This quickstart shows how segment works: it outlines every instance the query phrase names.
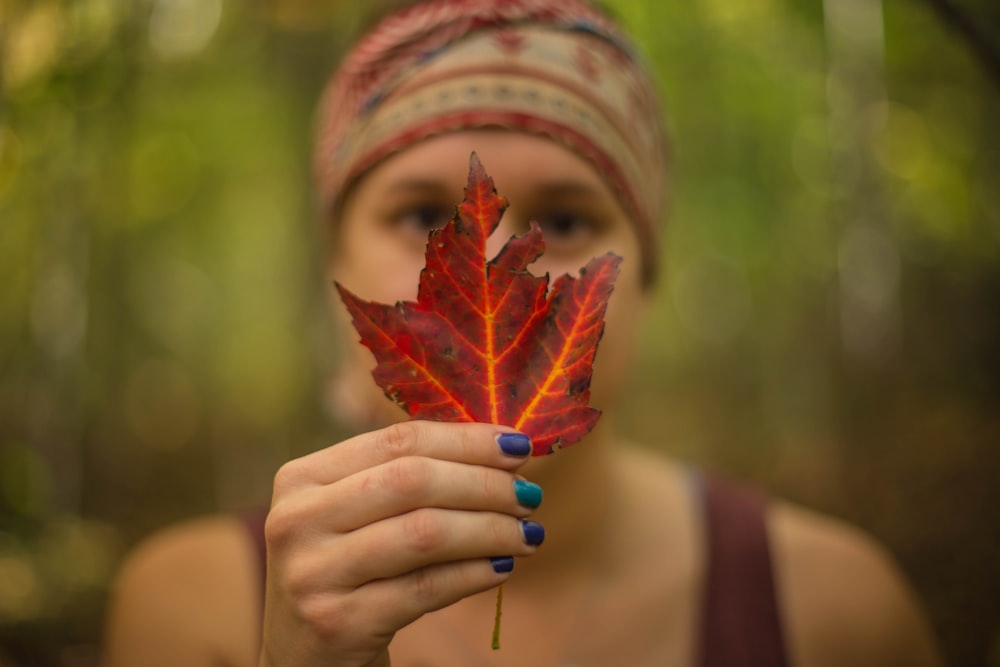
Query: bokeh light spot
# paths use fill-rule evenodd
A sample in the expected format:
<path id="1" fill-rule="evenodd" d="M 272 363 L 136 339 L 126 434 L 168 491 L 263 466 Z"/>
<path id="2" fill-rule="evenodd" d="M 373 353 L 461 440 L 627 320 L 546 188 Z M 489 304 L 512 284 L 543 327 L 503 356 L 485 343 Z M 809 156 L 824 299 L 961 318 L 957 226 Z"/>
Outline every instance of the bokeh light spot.
<path id="1" fill-rule="evenodd" d="M 900 256 L 894 239 L 885 231 L 864 225 L 855 225 L 848 230 L 841 241 L 839 252 L 840 285 L 842 290 L 849 294 L 852 299 L 859 301 L 872 310 L 883 309 L 893 299 L 898 287 L 900 272 Z"/>
<path id="2" fill-rule="evenodd" d="M 64 358 L 79 348 L 86 332 L 88 314 L 86 298 L 79 275 L 67 266 L 58 264 L 41 277 L 34 293 L 31 306 L 31 329 L 37 341 L 53 358 Z"/>
<path id="3" fill-rule="evenodd" d="M 858 359 L 879 363 L 885 360 L 891 351 L 898 328 L 898 287 L 901 269 L 901 261 L 896 241 L 887 231 L 866 223 L 856 223 L 845 232 L 839 247 L 838 262 L 840 285 L 840 318 L 842 339 L 846 349 Z"/>
<path id="4" fill-rule="evenodd" d="M 198 54 L 210 43 L 220 23 L 222 12 L 222 0 L 156 0 L 150 17 L 149 28 L 149 38 L 150 46 L 154 53 L 165 60 L 181 59 Z"/>
<path id="5" fill-rule="evenodd" d="M 36 567 L 27 554 L 0 550 L 0 619 L 7 621 L 24 621 L 37 617 L 43 607 L 43 591 Z"/>
<path id="6" fill-rule="evenodd" d="M 888 171 L 894 175 L 907 180 L 916 180 L 924 177 L 933 158 L 933 151 L 929 135 L 923 118 L 919 113 L 899 104 L 879 103 L 869 112 L 885 118 L 884 130 L 876 135 L 875 154 L 881 165 Z"/>
<path id="7" fill-rule="evenodd" d="M 85 65 L 107 48 L 114 33 L 115 28 L 119 21 L 122 6 L 113 0 L 75 0 L 69 5 L 70 47 L 70 55 L 77 66 Z"/>
<path id="8" fill-rule="evenodd" d="M 120 548 L 118 538 L 113 528 L 101 522 L 67 517 L 51 522 L 39 542 L 38 548 L 41 567 L 47 578 L 47 583 L 57 589 L 61 595 L 76 594 L 99 589 L 112 575 Z"/>
<path id="9" fill-rule="evenodd" d="M 2 69 L 4 88 L 9 91 L 15 91 L 45 77 L 54 67 L 58 61 L 65 31 L 65 18 L 59 4 L 54 2 L 40 2 L 25 13 L 20 19 L 11 25 L 7 38 L 0 42 L 0 65 Z"/>
<path id="10" fill-rule="evenodd" d="M 174 213 L 184 208 L 197 190 L 201 162 L 198 150 L 188 136 L 182 133 L 165 131 L 141 137 L 134 147 L 130 157 L 129 176 L 129 193 L 133 210 L 137 218 L 136 222 L 142 222 Z"/>
<path id="11" fill-rule="evenodd" d="M 151 336 L 175 353 L 186 354 L 197 348 L 212 321 L 212 280 L 204 271 L 183 259 L 171 257 L 162 257 L 143 263 L 135 269 L 136 273 L 130 283 L 130 298 L 132 310 Z"/>

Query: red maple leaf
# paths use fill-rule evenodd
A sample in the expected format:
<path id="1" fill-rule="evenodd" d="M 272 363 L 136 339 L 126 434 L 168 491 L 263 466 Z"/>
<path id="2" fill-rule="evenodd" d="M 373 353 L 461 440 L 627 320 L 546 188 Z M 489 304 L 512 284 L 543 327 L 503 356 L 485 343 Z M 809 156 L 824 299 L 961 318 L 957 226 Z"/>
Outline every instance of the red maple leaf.
<path id="1" fill-rule="evenodd" d="M 486 260 L 486 241 L 498 225 L 507 204 L 473 152 L 465 195 L 452 220 L 429 235 L 425 266 L 420 275 L 417 301 L 388 305 L 362 300 L 337 283 L 337 287 L 363 343 L 373 352 L 378 364 L 372 373 L 378 385 L 413 418 L 463 422 L 486 422 L 511 426 L 531 436 L 536 456 L 576 443 L 594 427 L 601 412 L 588 406 L 593 359 L 604 328 L 604 315 L 621 258 L 610 253 L 593 259 L 581 270 L 579 278 L 563 275 L 548 289 L 548 276 L 533 276 L 526 268 L 544 252 L 543 234 L 535 222 L 524 236 L 513 236 L 493 259 Z"/>

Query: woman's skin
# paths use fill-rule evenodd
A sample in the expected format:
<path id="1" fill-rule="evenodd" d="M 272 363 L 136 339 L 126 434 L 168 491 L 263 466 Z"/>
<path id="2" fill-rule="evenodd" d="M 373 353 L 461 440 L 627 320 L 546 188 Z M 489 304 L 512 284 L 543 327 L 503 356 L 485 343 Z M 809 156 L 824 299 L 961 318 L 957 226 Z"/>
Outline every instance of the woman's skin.
<path id="1" fill-rule="evenodd" d="M 701 528 L 682 467 L 619 440 L 613 417 L 630 363 L 636 328 L 649 296 L 640 282 L 638 237 L 616 197 L 588 162 L 545 138 L 497 131 L 467 131 L 426 140 L 386 160 L 355 184 L 341 211 L 330 261 L 331 276 L 364 298 L 387 302 L 414 298 L 428 228 L 441 224 L 461 198 L 470 152 L 474 149 L 511 205 L 491 243 L 491 253 L 534 218 L 542 225 L 548 250 L 533 269 L 554 275 L 575 271 L 593 256 L 611 250 L 626 258 L 609 307 L 592 386 L 592 404 L 606 412 L 597 428 L 578 445 L 549 457 L 526 459 L 502 453 L 495 437 L 512 429 L 494 425 L 411 422 L 384 397 L 366 372 L 375 364 L 365 347 L 352 344 L 344 376 L 356 379 L 356 414 L 373 430 L 286 464 L 277 474 L 266 531 L 269 574 L 264 608 L 251 545 L 240 524 L 231 518 L 206 519 L 170 529 L 140 546 L 123 570 L 108 619 L 107 666 L 335 666 L 387 665 L 390 651 L 394 667 L 496 665 L 692 665 L 705 560 Z M 930 634 L 911 593 L 885 552 L 868 538 L 842 523 L 781 503 L 772 504 L 769 516 L 780 603 L 793 665 L 924 666 L 939 664 Z M 545 500 L 535 512 L 516 503 L 513 480 L 528 479 L 544 488 Z M 494 653 L 489 647 L 497 583 L 504 582 L 502 649 Z M 529 516 L 547 530 L 542 546 L 526 545 L 519 522 Z M 490 556 L 515 555 L 514 574 L 495 573 Z M 347 327 L 340 304 L 332 300 L 336 317 Z"/>

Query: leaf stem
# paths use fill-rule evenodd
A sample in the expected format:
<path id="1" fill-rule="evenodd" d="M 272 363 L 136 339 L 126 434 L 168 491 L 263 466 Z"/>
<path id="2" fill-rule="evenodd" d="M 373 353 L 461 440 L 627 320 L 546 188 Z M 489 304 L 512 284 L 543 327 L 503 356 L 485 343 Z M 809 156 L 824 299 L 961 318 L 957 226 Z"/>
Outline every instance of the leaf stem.
<path id="1" fill-rule="evenodd" d="M 500 647 L 500 631 L 502 611 L 503 589 L 503 584 L 500 584 L 497 590 L 496 609 L 495 613 L 494 626 L 492 636 L 492 649 L 497 651 Z"/>

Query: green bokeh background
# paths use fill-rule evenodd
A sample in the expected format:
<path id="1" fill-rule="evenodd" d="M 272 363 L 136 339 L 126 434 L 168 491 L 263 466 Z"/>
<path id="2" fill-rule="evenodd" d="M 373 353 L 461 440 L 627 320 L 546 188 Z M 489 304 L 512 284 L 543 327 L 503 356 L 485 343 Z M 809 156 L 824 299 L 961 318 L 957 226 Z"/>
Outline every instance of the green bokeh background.
<path id="1" fill-rule="evenodd" d="M 912 0 L 625 0 L 607 3 L 636 34 L 656 72 L 664 94 L 674 161 L 671 219 L 663 240 L 664 274 L 641 334 L 640 360 L 621 423 L 630 436 L 693 463 L 742 477 L 788 498 L 857 523 L 889 545 L 920 593 L 947 655 L 954 665 L 1000 665 L 1000 454 L 1000 101 L 997 78 L 964 39 L 923 2 Z M 101 617 L 114 568 L 137 539 L 172 521 L 217 510 L 234 511 L 266 501 L 271 476 L 281 462 L 342 437 L 324 404 L 324 385 L 337 360 L 327 314 L 309 183 L 310 115 L 320 87 L 358 18 L 358 3 L 297 0 L 0 0 L 0 666 L 96 665 Z M 996 44 L 1000 23 L 991 2 L 963 3 L 975 26 Z"/>

